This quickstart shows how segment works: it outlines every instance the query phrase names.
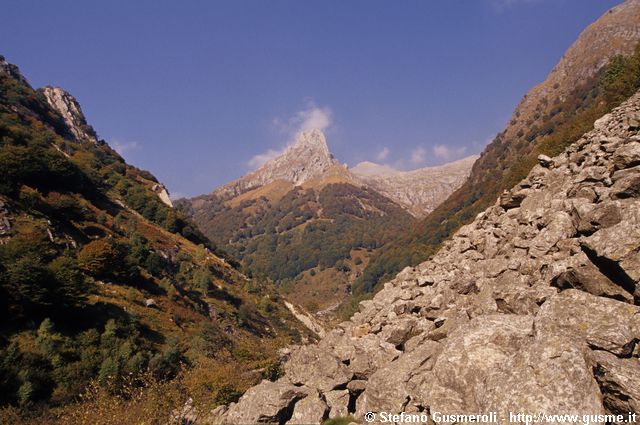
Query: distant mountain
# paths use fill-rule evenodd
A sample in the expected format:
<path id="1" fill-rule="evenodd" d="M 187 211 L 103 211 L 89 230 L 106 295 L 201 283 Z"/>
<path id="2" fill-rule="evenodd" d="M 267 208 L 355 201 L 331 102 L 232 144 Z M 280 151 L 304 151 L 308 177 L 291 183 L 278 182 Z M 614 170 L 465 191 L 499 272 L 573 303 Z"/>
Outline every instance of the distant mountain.
<path id="1" fill-rule="evenodd" d="M 281 155 L 268 161 L 255 171 L 244 176 L 215 190 L 213 194 L 223 199 L 230 199 L 254 189 L 279 181 L 289 182 L 292 186 L 299 186 L 308 181 L 315 178 L 323 178 L 329 175 L 344 177 L 345 181 L 353 181 L 345 166 L 336 161 L 329 151 L 324 134 L 318 129 L 304 132 L 299 135 L 296 142 L 288 147 Z"/>
<path id="2" fill-rule="evenodd" d="M 0 56 L 0 359 L 0 409 L 8 405 L 21 406 L 24 412 L 38 413 L 45 402 L 65 407 L 54 416 L 70 414 L 82 406 L 75 404 L 91 382 L 116 392 L 137 390 L 149 374 L 164 381 L 174 378 L 183 366 L 193 394 L 207 386 L 208 405 L 229 401 L 253 382 L 271 376 L 277 349 L 309 335 L 288 311 L 272 286 L 249 279 L 237 270 L 237 263 L 216 249 L 188 219 L 171 207 L 167 192 L 151 173 L 128 165 L 88 124 L 77 101 L 63 89 L 48 87 L 35 91 L 18 69 Z M 114 402 L 109 410 L 109 421 L 128 423 L 125 405 Z M 103 423 L 107 420 L 92 409 L 85 409 L 83 422 Z M 167 406 L 148 422 L 165 422 L 173 406 Z M 173 401 L 181 405 L 185 400 L 182 395 Z M 237 368 L 248 372 L 238 375 Z"/>
<path id="3" fill-rule="evenodd" d="M 628 0 L 609 11 L 583 31 L 577 40 L 566 52 L 545 81 L 530 90 L 516 108 L 508 125 L 485 149 L 473 166 L 470 175 L 458 189 L 417 225 L 413 231 L 377 253 L 356 285 L 356 292 L 363 294 L 375 290 L 384 281 L 406 266 L 417 264 L 436 252 L 442 242 L 463 224 L 470 222 L 476 215 L 494 202 L 502 192 L 520 181 L 536 163 L 538 154 L 557 155 L 570 143 L 592 127 L 595 120 L 629 97 L 637 89 L 639 80 L 640 56 L 637 46 L 640 39 L 640 0 Z"/>
<path id="4" fill-rule="evenodd" d="M 470 156 L 463 159 L 440 166 L 428 167 L 410 171 L 398 171 L 387 165 L 381 165 L 370 162 L 361 162 L 350 170 L 359 180 L 400 205 L 416 217 L 422 218 L 432 211 L 452 193 L 455 189 L 459 188 L 469 175 L 472 165 L 480 157 L 476 156 Z"/>
<path id="5" fill-rule="evenodd" d="M 177 206 L 194 220 L 205 234 L 235 256 L 253 273 L 277 281 L 290 299 L 314 311 L 330 308 L 349 294 L 351 284 L 358 278 L 373 252 L 409 230 L 416 222 L 413 216 L 434 208 L 436 202 L 451 193 L 468 173 L 473 159 L 468 159 L 451 165 L 407 172 L 393 171 L 393 177 L 363 172 L 364 164 L 350 170 L 330 153 L 323 133 L 318 129 L 300 133 L 297 140 L 279 156 L 267 162 L 256 170 L 205 195 L 177 202 Z"/>

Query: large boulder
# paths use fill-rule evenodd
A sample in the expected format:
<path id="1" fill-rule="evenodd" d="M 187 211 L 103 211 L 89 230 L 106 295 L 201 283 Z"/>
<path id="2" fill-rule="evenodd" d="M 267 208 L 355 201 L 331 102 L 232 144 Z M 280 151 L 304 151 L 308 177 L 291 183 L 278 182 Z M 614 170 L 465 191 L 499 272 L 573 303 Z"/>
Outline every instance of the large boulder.
<path id="1" fill-rule="evenodd" d="M 422 335 L 420 344 L 411 351 L 401 356 L 397 359 L 380 368 L 369 378 L 366 389 L 359 400 L 359 409 L 356 416 L 360 417 L 369 411 L 401 412 L 413 401 L 412 397 L 415 392 L 416 382 L 411 378 L 420 377 L 432 368 L 441 347 L 439 343 L 428 340 Z"/>
<path id="2" fill-rule="evenodd" d="M 607 271 L 614 282 L 620 286 L 635 287 L 640 280 L 640 208 L 638 208 L 638 201 L 634 199 L 619 201 L 621 220 L 615 225 L 601 229 L 589 236 L 582 239 L 582 244 L 594 262 L 598 263 L 601 269 Z"/>
<path id="3" fill-rule="evenodd" d="M 477 404 L 477 391 L 484 391 L 485 381 L 495 369 L 507 363 L 512 356 L 521 349 L 523 341 L 533 336 L 533 317 L 514 315 L 492 315 L 476 318 L 459 328 L 443 342 L 444 346 L 433 368 L 434 379 L 430 389 L 425 391 L 423 404 L 429 406 L 431 410 L 449 414 L 480 412 L 482 407 Z"/>
<path id="4" fill-rule="evenodd" d="M 243 395 L 237 403 L 232 403 L 222 418 L 221 422 L 228 423 L 258 423 L 262 422 L 273 423 L 284 423 L 292 414 L 297 401 L 303 399 L 309 395 L 309 389 L 297 387 L 284 380 L 273 382 L 264 380 L 258 385 L 251 388 Z"/>
<path id="5" fill-rule="evenodd" d="M 332 390 L 345 385 L 352 377 L 353 374 L 348 369 L 338 358 L 328 351 L 318 346 L 303 346 L 294 351 L 291 355 L 289 360 L 285 363 L 284 368 L 287 377 L 294 385 L 307 385 L 325 392 Z"/>
<path id="6" fill-rule="evenodd" d="M 321 424 L 327 417 L 329 408 L 321 396 L 317 391 L 311 391 L 309 395 L 295 404 L 291 418 L 285 423 L 289 425 L 294 424 Z"/>
<path id="7" fill-rule="evenodd" d="M 629 356 L 634 349 L 636 341 L 640 339 L 640 307 L 610 299 L 596 296 L 574 289 L 569 289 L 553 297 L 542 306 L 535 319 L 535 325 L 536 333 L 542 338 L 557 335 L 563 335 L 575 344 L 586 345 L 594 349 L 607 351 L 619 356 Z"/>
<path id="8" fill-rule="evenodd" d="M 527 338 L 522 340 L 517 352 L 504 363 L 490 370 L 483 384 L 477 389 L 476 396 L 479 408 L 486 412 L 498 412 L 499 417 L 506 418 L 510 412 L 578 414 L 605 414 L 602 404 L 600 390 L 593 376 L 590 366 L 585 359 L 585 348 L 562 336 L 553 335 L 542 338 Z"/>
<path id="9" fill-rule="evenodd" d="M 609 412 L 626 415 L 629 412 L 633 412 L 640 413 L 640 372 L 640 360 L 637 358 L 620 358 L 612 354 L 601 351 L 595 351 L 591 353 L 595 377 L 601 389 L 603 396 L 603 402 Z"/>

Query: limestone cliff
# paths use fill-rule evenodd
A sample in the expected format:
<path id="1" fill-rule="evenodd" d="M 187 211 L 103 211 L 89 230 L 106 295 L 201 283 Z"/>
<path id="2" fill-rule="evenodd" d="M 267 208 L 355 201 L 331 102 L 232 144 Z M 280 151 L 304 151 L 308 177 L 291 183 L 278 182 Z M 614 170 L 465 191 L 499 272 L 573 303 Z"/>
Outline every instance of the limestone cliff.
<path id="1" fill-rule="evenodd" d="M 46 86 L 39 90 L 44 94 L 49 105 L 61 115 L 68 129 L 70 135 L 74 140 L 79 142 L 83 141 L 87 142 L 98 143 L 97 135 L 93 128 L 88 123 L 77 100 L 71 94 L 58 87 Z"/>
<path id="2" fill-rule="evenodd" d="M 360 302 L 360 311 L 326 335 L 318 344 L 294 348 L 286 353 L 285 374 L 275 382 L 265 381 L 248 391 L 236 404 L 219 408 L 208 417 L 211 422 L 244 423 L 266 422 L 289 423 L 321 423 L 324 419 L 351 414 L 361 423 L 365 412 L 466 414 L 496 412 L 502 424 L 508 420 L 508 412 L 563 414 L 592 414 L 640 412 L 640 306 L 640 93 L 596 122 L 595 128 L 555 158 L 542 157 L 527 177 L 455 234 L 432 260 L 404 270 L 371 300 Z"/>
<path id="3" fill-rule="evenodd" d="M 387 166 L 382 166 L 372 163 L 361 163 L 350 170 L 362 183 L 372 188 L 400 205 L 416 217 L 424 217 L 448 197 L 452 193 L 462 185 L 469 175 L 474 162 L 479 158 L 474 155 L 456 161 L 439 166 L 429 167 L 408 171 L 399 171 Z"/>

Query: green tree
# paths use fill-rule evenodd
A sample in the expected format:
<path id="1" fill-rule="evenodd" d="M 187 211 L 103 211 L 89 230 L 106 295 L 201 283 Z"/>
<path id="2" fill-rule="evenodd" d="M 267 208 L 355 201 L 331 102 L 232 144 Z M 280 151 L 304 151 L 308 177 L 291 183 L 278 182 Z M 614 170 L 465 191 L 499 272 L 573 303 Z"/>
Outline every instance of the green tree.
<path id="1" fill-rule="evenodd" d="M 58 299 L 62 305 L 69 307 L 78 307 L 82 305 L 86 302 L 86 296 L 88 287 L 82 274 L 79 269 L 75 259 L 68 255 L 63 255 L 50 262 L 48 267 L 58 286 L 57 290 L 58 294 Z"/>

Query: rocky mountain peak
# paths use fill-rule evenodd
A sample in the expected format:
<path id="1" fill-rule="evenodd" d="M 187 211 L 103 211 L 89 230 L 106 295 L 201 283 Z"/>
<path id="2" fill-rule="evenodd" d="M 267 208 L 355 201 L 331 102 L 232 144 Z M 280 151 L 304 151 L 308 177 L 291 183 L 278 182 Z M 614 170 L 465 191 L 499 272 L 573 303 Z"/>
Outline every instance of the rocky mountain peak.
<path id="1" fill-rule="evenodd" d="M 326 160 L 331 160 L 333 157 L 329 151 L 329 150 L 324 133 L 319 129 L 312 129 L 312 130 L 300 132 L 298 135 L 295 143 L 289 147 L 285 153 L 302 154 L 308 157 L 317 157 Z"/>
<path id="2" fill-rule="evenodd" d="M 270 170 L 283 168 L 288 168 L 293 179 L 286 179 L 297 185 L 302 183 L 310 178 L 315 177 L 322 174 L 334 165 L 338 164 L 334 157 L 329 150 L 324 133 L 319 128 L 306 131 L 300 132 L 297 137 L 295 142 L 289 146 L 284 150 L 283 154 L 269 161 L 262 166 L 260 170 Z"/>
<path id="3" fill-rule="evenodd" d="M 93 143 L 97 143 L 97 135 L 93 128 L 88 124 L 80 106 L 76 99 L 71 94 L 58 87 L 46 86 L 40 90 L 44 95 L 49 105 L 61 115 L 68 129 L 70 136 L 76 141 L 81 142 L 88 141 Z"/>
<path id="4" fill-rule="evenodd" d="M 252 189 L 280 180 L 286 181 L 296 185 L 300 185 L 309 180 L 323 175 L 335 167 L 344 167 L 338 163 L 329 151 L 323 132 L 317 128 L 307 131 L 301 132 L 294 143 L 287 147 L 282 154 L 264 163 L 259 169 L 217 189 L 214 194 L 226 198 L 233 197 Z"/>

